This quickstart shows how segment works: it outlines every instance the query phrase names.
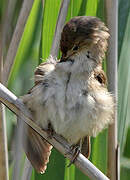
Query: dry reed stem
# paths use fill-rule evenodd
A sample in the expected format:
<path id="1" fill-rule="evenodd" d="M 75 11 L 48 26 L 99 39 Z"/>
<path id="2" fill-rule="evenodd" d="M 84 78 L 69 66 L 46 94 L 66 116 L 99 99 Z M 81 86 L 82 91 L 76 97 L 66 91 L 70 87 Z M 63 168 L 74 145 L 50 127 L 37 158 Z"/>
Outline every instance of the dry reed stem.
<path id="1" fill-rule="evenodd" d="M 108 85 L 109 91 L 113 93 L 115 96 L 115 100 L 117 103 L 117 41 L 118 43 L 117 39 L 118 31 L 117 33 L 118 25 L 117 26 L 118 19 L 118 9 L 117 0 L 106 0 L 106 10 L 107 24 L 110 31 L 110 36 L 108 53 L 107 70 L 108 81 Z M 108 175 L 111 180 L 118 180 L 119 176 L 117 161 L 117 150 L 118 152 L 117 143 L 117 113 L 115 109 L 115 121 L 113 125 L 109 126 L 108 133 Z"/>
<path id="2" fill-rule="evenodd" d="M 3 180 L 7 180 L 9 179 L 8 174 L 8 155 L 7 144 L 6 127 L 5 114 L 5 110 L 4 105 L 0 103 L 0 179 Z M 3 48 L 2 37 L 2 25 L 0 25 L 0 83 L 2 80 L 3 64 L 3 56 L 2 52 Z"/>
<path id="3" fill-rule="evenodd" d="M 57 57 L 58 53 L 60 40 L 61 36 L 61 34 L 65 21 L 67 14 L 68 9 L 70 1 L 71 0 L 62 0 L 62 1 L 59 14 L 58 17 L 57 23 L 56 26 L 55 33 L 52 45 L 50 54 L 54 57 Z"/>
<path id="4" fill-rule="evenodd" d="M 24 0 L 23 5 L 21 9 L 19 17 L 17 23 L 15 30 L 13 34 L 13 35 L 8 51 L 5 62 L 4 66 L 3 75 L 3 83 L 6 84 L 7 84 L 7 83 L 12 66 L 13 65 L 16 54 L 19 44 L 22 34 L 24 30 L 25 25 L 31 9 L 32 8 L 33 0 Z"/>

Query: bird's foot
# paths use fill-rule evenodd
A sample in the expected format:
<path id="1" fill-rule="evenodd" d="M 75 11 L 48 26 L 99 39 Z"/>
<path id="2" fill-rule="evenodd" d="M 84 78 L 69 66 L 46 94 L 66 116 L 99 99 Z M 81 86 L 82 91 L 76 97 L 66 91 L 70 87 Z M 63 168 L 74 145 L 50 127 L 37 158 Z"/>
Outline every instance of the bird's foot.
<path id="1" fill-rule="evenodd" d="M 73 152 L 72 159 L 70 161 L 69 165 L 66 167 L 70 167 L 76 160 L 80 152 L 80 147 L 76 145 L 77 146 L 72 145 L 71 148 L 71 150 L 69 151 Z"/>

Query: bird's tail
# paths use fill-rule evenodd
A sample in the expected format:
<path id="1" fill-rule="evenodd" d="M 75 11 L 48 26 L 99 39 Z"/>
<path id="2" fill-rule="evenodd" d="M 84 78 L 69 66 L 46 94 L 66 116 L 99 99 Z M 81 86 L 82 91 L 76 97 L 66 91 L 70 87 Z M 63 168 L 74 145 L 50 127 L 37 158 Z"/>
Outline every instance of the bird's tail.
<path id="1" fill-rule="evenodd" d="M 23 147 L 26 154 L 33 167 L 40 173 L 44 173 L 47 167 L 47 163 L 49 162 L 49 157 L 51 153 L 52 146 L 43 138 L 34 130 L 30 127 L 24 123 L 23 136 Z"/>

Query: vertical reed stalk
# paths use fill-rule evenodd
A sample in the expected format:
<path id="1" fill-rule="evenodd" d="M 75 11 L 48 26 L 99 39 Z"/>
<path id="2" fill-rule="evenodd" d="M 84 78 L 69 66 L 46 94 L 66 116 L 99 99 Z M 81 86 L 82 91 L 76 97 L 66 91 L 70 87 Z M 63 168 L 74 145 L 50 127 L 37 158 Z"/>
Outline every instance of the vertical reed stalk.
<path id="1" fill-rule="evenodd" d="M 107 69 L 108 81 L 108 85 L 109 91 L 113 93 L 117 103 L 117 36 L 118 34 L 117 29 L 118 7 L 117 0 L 106 0 L 106 10 L 107 24 L 110 31 L 110 36 L 108 54 Z M 116 180 L 118 179 L 117 164 L 117 113 L 115 109 L 115 115 L 114 120 L 115 118 L 114 124 L 109 127 L 108 132 L 108 175 L 111 180 Z"/>
<path id="2" fill-rule="evenodd" d="M 51 52 L 50 52 L 52 56 L 56 57 L 58 55 L 59 47 L 60 42 L 61 34 L 66 18 L 67 14 L 70 1 L 71 0 L 62 0 L 62 1 L 59 14 L 58 17 L 58 18 L 56 26 L 55 33 L 53 40 L 52 46 L 51 48 Z"/>
<path id="3" fill-rule="evenodd" d="M 5 62 L 4 66 L 3 75 L 3 83 L 6 84 L 7 84 L 8 79 L 11 71 L 12 66 L 14 62 L 14 57 L 15 59 L 16 54 L 19 44 L 22 34 L 24 30 L 25 25 L 31 9 L 32 7 L 33 1 L 35 0 L 24 0 L 23 5 L 21 9 L 19 17 L 17 23 L 15 30 L 13 34 L 13 35 L 8 51 Z"/>
<path id="4" fill-rule="evenodd" d="M 3 180 L 7 180 L 9 179 L 8 174 L 8 157 L 7 142 L 6 127 L 5 114 L 5 110 L 4 105 L 0 103 L 0 179 Z M 3 52 L 2 54 L 3 48 L 2 31 L 2 25 L 0 25 L 0 82 L 2 82 L 2 78 L 3 66 Z"/>

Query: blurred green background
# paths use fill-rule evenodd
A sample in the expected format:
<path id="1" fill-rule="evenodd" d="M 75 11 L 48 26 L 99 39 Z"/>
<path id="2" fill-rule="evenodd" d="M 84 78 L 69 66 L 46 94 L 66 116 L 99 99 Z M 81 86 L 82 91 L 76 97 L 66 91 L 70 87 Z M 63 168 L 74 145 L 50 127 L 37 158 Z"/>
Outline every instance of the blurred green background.
<path id="1" fill-rule="evenodd" d="M 44 0 L 44 7 L 41 0 L 34 0 L 34 2 L 23 33 L 17 52 L 8 83 L 8 87 L 15 95 L 20 96 L 27 93 L 28 90 L 32 87 L 34 83 L 33 78 L 33 73 L 36 66 L 41 62 L 46 60 L 49 55 L 55 30 L 56 23 L 61 4 L 61 0 Z M 119 20 L 118 25 L 119 29 L 118 40 L 118 73 L 119 77 L 118 82 L 118 140 L 120 145 L 121 155 L 120 154 L 121 160 L 121 180 L 130 180 L 130 49 L 130 1 L 126 0 L 119 0 Z M 31 180 L 55 180 L 80 180 L 88 180 L 88 178 L 72 165 L 70 168 L 66 168 L 66 164 L 70 163 L 59 153 L 54 149 L 53 149 L 46 173 L 43 175 L 37 174 L 33 169 Z M 70 3 L 67 15 L 66 22 L 72 17 L 82 15 L 96 16 L 100 18 L 105 22 L 105 0 L 70 0 Z M 92 151 L 90 159 L 103 173 L 106 173 L 107 167 L 107 129 L 102 132 L 96 138 L 92 139 Z M 12 151 L 15 137 L 16 119 L 15 115 L 13 113 L 6 109 L 6 114 L 9 156 L 10 180 L 12 179 L 13 161 L 13 157 L 14 155 Z M 13 8 L 9 7 L 11 12 L 10 27 L 7 32 L 5 43 L 4 52 L 4 57 L 6 57 L 11 38 L 15 28 L 22 4 L 23 0 L 12 0 Z M 4 22 L 5 13 L 9 4 L 7 0 L 0 0 L 0 21 L 2 24 L 2 17 Z M 22 160 L 21 171 L 21 175 L 23 170 L 24 162 L 24 156 Z"/>

